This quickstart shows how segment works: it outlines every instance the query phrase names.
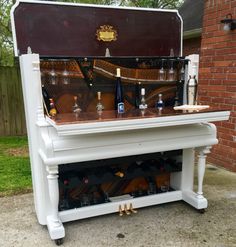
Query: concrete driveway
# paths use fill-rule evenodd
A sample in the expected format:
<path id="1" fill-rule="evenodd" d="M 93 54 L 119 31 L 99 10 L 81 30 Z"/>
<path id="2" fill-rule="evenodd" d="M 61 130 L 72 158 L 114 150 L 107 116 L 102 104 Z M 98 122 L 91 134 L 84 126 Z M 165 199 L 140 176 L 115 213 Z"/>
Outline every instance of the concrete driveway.
<path id="1" fill-rule="evenodd" d="M 130 247 L 162 246 L 189 247 L 201 246 L 214 247 L 231 247 L 236 246 L 236 173 L 232 173 L 212 166 L 207 166 L 205 181 L 204 192 L 209 201 L 209 206 L 205 214 L 201 214 L 184 202 L 176 202 L 140 209 L 136 215 L 119 217 L 118 214 L 114 214 L 72 222 L 65 224 L 66 235 L 63 246 L 72 247 L 101 247 L 125 246 Z M 49 236 L 46 227 L 38 224 L 34 211 L 33 198 L 32 193 L 10 197 L 0 198 L 0 247 L 15 247 L 22 246 L 26 247 L 47 246 L 56 246 Z"/>

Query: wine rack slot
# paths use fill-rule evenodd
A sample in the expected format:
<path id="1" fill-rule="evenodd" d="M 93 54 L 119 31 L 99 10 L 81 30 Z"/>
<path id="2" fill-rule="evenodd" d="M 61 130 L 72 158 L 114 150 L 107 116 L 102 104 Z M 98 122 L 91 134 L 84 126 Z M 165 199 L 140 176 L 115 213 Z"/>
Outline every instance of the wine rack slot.
<path id="1" fill-rule="evenodd" d="M 182 170 L 181 151 L 177 151 L 160 153 L 126 157 L 114 159 L 103 160 L 81 163 L 81 168 L 79 164 L 64 165 L 60 165 L 59 180 L 60 195 L 59 210 L 61 211 L 69 209 L 76 208 L 110 202 L 119 201 L 145 196 L 172 191 L 174 190 L 170 185 L 170 174 L 174 172 L 179 172 Z M 121 213 L 129 214 L 131 210 L 135 214 L 132 203 L 129 205 L 119 206 L 119 212 Z"/>

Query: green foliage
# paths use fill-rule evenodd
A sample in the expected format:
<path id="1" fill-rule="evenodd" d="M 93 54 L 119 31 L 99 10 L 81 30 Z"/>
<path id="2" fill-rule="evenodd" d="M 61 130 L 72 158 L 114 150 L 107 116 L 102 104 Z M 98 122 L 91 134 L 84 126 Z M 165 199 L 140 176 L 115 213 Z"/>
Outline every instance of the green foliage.
<path id="1" fill-rule="evenodd" d="M 143 7 L 158 8 L 162 8 L 175 9 L 179 7 L 181 5 L 182 1 L 180 0 L 129 0 L 131 1 L 126 1 L 124 2 L 129 2 L 129 4 L 137 7 Z"/>
<path id="2" fill-rule="evenodd" d="M 66 2 L 83 3 L 98 4 L 111 5 L 130 6 L 140 7 L 159 8 L 171 8 L 169 9 L 177 8 L 182 4 L 183 0 L 66 0 Z"/>
<path id="3" fill-rule="evenodd" d="M 0 137 L 0 196 L 10 195 L 14 194 L 21 193 L 32 190 L 31 174 L 30 169 L 30 163 L 27 154 L 22 155 L 18 153 L 19 149 L 24 150 L 27 146 L 27 141 L 26 137 Z M 16 153 L 16 156 L 13 154 Z"/>
<path id="4" fill-rule="evenodd" d="M 13 1 L 11 0 L 0 0 L 0 66 L 12 66 L 14 62 L 13 55 L 13 47 L 12 36 L 10 26 L 10 10 L 13 3 Z"/>

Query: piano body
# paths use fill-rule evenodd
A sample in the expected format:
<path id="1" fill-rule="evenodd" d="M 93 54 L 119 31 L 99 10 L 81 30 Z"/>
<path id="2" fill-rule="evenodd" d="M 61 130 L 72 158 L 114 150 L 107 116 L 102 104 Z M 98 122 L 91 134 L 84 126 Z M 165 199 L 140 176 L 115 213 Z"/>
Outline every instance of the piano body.
<path id="1" fill-rule="evenodd" d="M 187 69 L 189 61 L 182 57 L 182 21 L 176 10 L 143 9 L 99 6 L 55 2 L 31 1 L 18 1 L 13 7 L 11 13 L 15 55 L 19 56 L 30 154 L 35 208 L 39 223 L 47 226 L 51 238 L 59 245 L 66 234 L 62 223 L 117 212 L 121 215 L 135 212 L 139 208 L 164 203 L 182 200 L 199 210 L 207 209 L 207 200 L 203 194 L 203 185 L 206 157 L 212 146 L 218 143 L 215 125 L 210 122 L 228 120 L 230 112 L 225 110 L 210 108 L 202 110 L 174 110 L 173 106 L 185 104 L 185 87 L 188 78 Z M 116 77 L 115 72 L 116 68 L 120 68 L 125 97 L 125 113 L 119 115 L 114 109 L 114 97 Z M 145 110 L 135 109 L 135 88 L 139 81 L 146 90 L 146 100 L 149 107 Z M 58 115 L 51 117 L 45 99 L 42 94 L 43 87 L 54 100 Z M 99 90 L 102 94 L 102 99 L 105 109 L 100 113 L 96 112 L 97 94 Z M 196 161 L 198 168 L 198 190 L 193 192 L 194 165 Z M 165 105 L 162 110 L 155 107 L 157 98 L 161 92 Z M 72 112 L 75 96 L 82 111 L 78 113 Z M 160 71 L 164 66 L 165 79 L 160 79 Z M 168 78 L 171 68 L 174 69 L 174 77 Z"/>

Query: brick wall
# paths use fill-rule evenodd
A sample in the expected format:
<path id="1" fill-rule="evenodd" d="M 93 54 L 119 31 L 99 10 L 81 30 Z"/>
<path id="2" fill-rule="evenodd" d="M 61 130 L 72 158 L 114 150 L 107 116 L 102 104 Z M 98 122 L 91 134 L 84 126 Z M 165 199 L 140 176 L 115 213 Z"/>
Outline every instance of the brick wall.
<path id="1" fill-rule="evenodd" d="M 201 38 L 202 37 L 195 37 L 197 38 L 185 39 L 183 42 L 183 55 L 186 56 L 187 56 L 191 54 L 200 54 Z"/>
<path id="2" fill-rule="evenodd" d="M 231 170 L 236 171 L 236 91 L 236 30 L 227 32 L 223 31 L 220 22 L 228 13 L 232 13 L 234 19 L 236 16 L 236 0 L 206 0 L 205 3 L 201 49 L 200 57 L 199 84 L 199 99 L 200 103 L 213 105 L 225 109 L 231 110 L 231 116 L 229 121 L 227 121 L 216 123 L 218 131 L 219 144 L 213 147 L 212 153 L 209 157 L 209 161 L 215 164 Z"/>

